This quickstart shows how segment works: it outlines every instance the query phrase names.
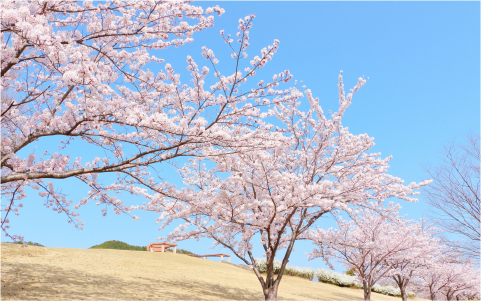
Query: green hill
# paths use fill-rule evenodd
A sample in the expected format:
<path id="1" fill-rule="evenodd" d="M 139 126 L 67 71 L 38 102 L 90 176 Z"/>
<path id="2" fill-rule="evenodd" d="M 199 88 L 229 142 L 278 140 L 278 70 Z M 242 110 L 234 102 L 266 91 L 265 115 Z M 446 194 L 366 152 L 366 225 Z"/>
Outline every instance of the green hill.
<path id="1" fill-rule="evenodd" d="M 133 246 L 121 241 L 113 240 L 109 241 L 107 241 L 101 244 L 93 246 L 89 249 L 110 249 L 127 250 L 146 251 L 146 246 Z"/>
<path id="2" fill-rule="evenodd" d="M 146 246 L 133 246 L 121 241 L 113 240 L 109 241 L 107 241 L 101 244 L 93 246 L 89 249 L 111 249 L 126 250 L 147 251 Z M 180 254 L 185 254 L 189 255 L 194 253 L 191 252 L 186 250 L 181 249 L 177 249 L 176 252 Z M 169 252 L 172 252 L 172 249 L 168 249 L 165 251 Z"/>

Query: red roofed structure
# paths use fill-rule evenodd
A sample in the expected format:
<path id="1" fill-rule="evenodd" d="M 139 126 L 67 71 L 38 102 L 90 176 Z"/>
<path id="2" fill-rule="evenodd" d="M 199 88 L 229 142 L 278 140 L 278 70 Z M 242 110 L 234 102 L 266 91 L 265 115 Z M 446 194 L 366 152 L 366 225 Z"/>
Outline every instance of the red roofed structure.
<path id="1" fill-rule="evenodd" d="M 173 253 L 176 253 L 176 248 L 177 244 L 170 243 L 164 242 L 160 242 L 158 243 L 150 243 L 147 247 L 147 251 L 154 252 L 165 252 L 165 250 L 171 247 L 173 247 Z"/>

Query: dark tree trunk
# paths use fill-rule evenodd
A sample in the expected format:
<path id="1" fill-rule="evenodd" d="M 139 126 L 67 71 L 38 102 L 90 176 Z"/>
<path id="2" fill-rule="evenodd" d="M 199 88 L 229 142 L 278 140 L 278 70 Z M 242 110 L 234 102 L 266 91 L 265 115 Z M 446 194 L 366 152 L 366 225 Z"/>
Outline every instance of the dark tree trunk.
<path id="1" fill-rule="evenodd" d="M 401 297 L 403 301 L 407 301 L 407 285 L 409 281 L 409 280 L 404 278 L 404 279 L 399 275 L 394 275 L 393 278 L 397 284 L 399 288 L 401 293 Z"/>
<path id="2" fill-rule="evenodd" d="M 289 260 L 288 260 L 292 252 L 296 237 L 297 237 L 299 228 L 302 223 L 302 219 L 299 226 L 293 233 L 288 247 L 285 254 L 278 274 L 275 281 L 274 278 L 274 272 L 273 261 L 275 254 L 275 252 L 272 253 L 272 263 L 271 261 L 272 266 L 268 266 L 267 273 L 268 274 L 264 288 L 263 292 L 265 296 L 265 300 L 273 301 L 277 301 L 278 288 L 285 270 L 285 268 Z"/>
<path id="3" fill-rule="evenodd" d="M 371 299 L 371 288 L 368 284 L 368 282 L 364 281 L 363 282 L 364 298 L 365 301 L 370 301 Z"/>
<path id="4" fill-rule="evenodd" d="M 401 297 L 403 301 L 407 301 L 407 296 L 406 289 L 403 285 L 400 289 L 401 293 Z"/>

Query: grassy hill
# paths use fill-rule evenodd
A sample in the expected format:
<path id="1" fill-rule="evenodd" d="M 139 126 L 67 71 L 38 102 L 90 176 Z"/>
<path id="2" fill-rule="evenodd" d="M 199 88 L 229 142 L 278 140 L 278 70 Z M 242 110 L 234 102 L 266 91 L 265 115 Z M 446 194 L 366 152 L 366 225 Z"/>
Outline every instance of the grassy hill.
<path id="1" fill-rule="evenodd" d="M 110 249 L 125 250 L 146 251 L 147 251 L 146 246 L 133 246 L 121 241 L 113 240 L 109 241 L 107 241 L 101 244 L 93 246 L 89 249 Z"/>
<path id="2" fill-rule="evenodd" d="M 21 248 L 17 245 L 1 243 L 1 300 L 176 300 L 263 300 L 260 284 L 252 271 L 242 269 L 232 265 L 211 260 L 170 253 L 150 252 L 136 252 L 128 250 L 53 248 L 45 247 L 37 247 Z M 286 275 L 281 282 L 279 293 L 279 300 L 363 300 L 362 290 L 358 289 L 345 288 Z M 400 297 L 392 297 L 373 293 L 372 300 L 400 301 Z"/>
<path id="3" fill-rule="evenodd" d="M 107 241 L 101 244 L 93 246 L 89 249 L 110 249 L 125 250 L 146 251 L 147 251 L 146 246 L 136 246 L 130 245 L 124 242 L 115 240 L 110 240 L 112 241 Z M 176 252 L 182 254 L 195 254 L 191 252 L 186 250 L 181 249 L 177 249 Z M 172 252 L 171 248 L 166 250 L 168 252 Z"/>

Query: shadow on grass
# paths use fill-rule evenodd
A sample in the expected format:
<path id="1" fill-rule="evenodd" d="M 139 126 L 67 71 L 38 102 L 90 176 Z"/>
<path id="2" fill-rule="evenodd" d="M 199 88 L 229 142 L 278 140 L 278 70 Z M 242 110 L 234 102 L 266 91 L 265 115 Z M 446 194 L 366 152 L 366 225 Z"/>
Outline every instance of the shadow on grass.
<path id="1" fill-rule="evenodd" d="M 233 300 L 264 300 L 262 292 L 256 292 L 218 285 L 201 281 L 187 282 L 165 278 L 154 279 L 145 277 L 129 280 L 114 276 L 100 275 L 72 269 L 64 269 L 48 265 L 17 263 L 19 264 L 2 263 L 2 278 L 1 295 L 4 300 L 10 299 L 31 300 L 45 299 L 50 300 L 54 299 L 61 300 L 82 300 L 86 299 L 95 300 L 163 300 L 167 299 L 184 300 L 216 299 Z"/>

